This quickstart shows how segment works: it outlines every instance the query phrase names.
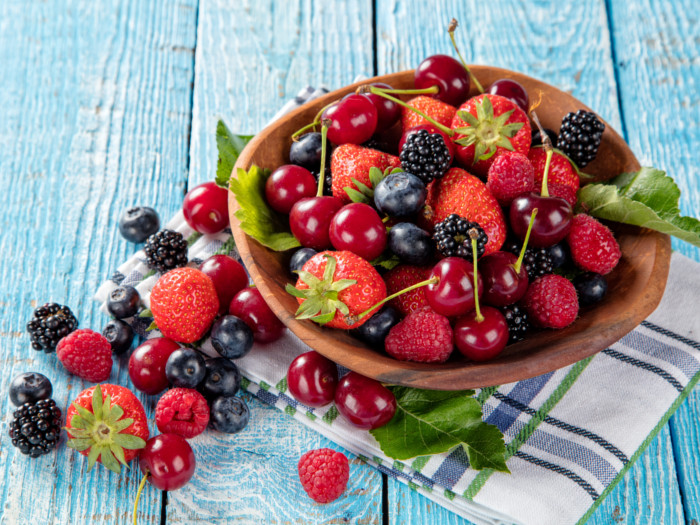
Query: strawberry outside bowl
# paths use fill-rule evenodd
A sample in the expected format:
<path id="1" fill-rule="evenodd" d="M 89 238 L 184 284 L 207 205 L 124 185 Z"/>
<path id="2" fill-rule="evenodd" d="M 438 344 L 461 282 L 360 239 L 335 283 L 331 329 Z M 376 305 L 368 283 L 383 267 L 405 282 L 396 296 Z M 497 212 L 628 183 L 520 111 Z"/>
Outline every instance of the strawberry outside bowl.
<path id="1" fill-rule="evenodd" d="M 533 377 L 569 365 L 603 350 L 632 330 L 656 308 L 665 288 L 670 263 L 671 245 L 669 236 L 651 230 L 615 223 L 609 223 L 620 245 L 622 257 L 617 267 L 607 276 L 608 293 L 601 303 L 581 310 L 575 322 L 563 330 L 544 330 L 530 334 L 525 340 L 508 346 L 497 359 L 480 363 L 470 361 L 455 350 L 447 362 L 440 364 L 415 363 L 395 360 L 383 351 L 368 347 L 345 331 L 322 327 L 311 321 L 295 319 L 294 314 L 298 306 L 297 300 L 285 291 L 285 284 L 295 282 L 287 271 L 291 252 L 273 252 L 242 232 L 235 214 L 239 208 L 234 194 L 229 191 L 229 211 L 232 230 L 239 253 L 254 282 L 271 308 L 287 327 L 311 348 L 346 368 L 385 383 L 437 390 L 459 390 L 497 385 Z M 309 102 L 267 127 L 250 142 L 238 158 L 232 176 L 236 176 L 238 168 L 248 169 L 254 165 L 272 170 L 287 162 L 292 133 L 312 120 L 320 109 L 365 84 L 376 82 L 386 83 L 397 89 L 413 88 L 413 70 L 373 78 L 342 88 Z M 543 127 L 558 130 L 564 114 L 588 107 L 570 95 L 552 86 L 519 73 L 489 66 L 471 66 L 472 72 L 485 87 L 500 78 L 510 78 L 523 85 L 533 101 L 541 95 L 543 103 L 536 109 Z M 609 179 L 621 173 L 640 170 L 639 163 L 623 139 L 607 124 L 597 158 L 585 167 L 595 182 Z M 471 95 L 477 94 L 473 87 Z"/>

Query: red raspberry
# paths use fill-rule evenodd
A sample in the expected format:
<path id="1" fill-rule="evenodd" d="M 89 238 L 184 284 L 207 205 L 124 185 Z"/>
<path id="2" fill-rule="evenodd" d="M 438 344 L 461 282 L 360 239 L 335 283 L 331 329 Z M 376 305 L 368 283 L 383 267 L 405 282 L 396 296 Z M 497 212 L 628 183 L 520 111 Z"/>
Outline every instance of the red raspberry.
<path id="1" fill-rule="evenodd" d="M 541 327 L 562 329 L 572 323 L 576 318 L 579 308 L 577 293 L 573 284 L 564 277 L 554 274 L 548 274 L 537 279 L 530 284 L 524 298 L 524 304 L 532 322 Z"/>
<path id="2" fill-rule="evenodd" d="M 391 295 L 412 285 L 427 279 L 431 269 L 407 265 L 399 265 L 388 272 L 384 277 L 387 288 L 387 295 Z M 425 288 L 421 287 L 401 295 L 391 300 L 389 304 L 401 313 L 402 316 L 406 316 L 420 308 L 428 306 L 427 299 L 425 295 Z"/>
<path id="3" fill-rule="evenodd" d="M 453 349 L 453 333 L 448 318 L 438 314 L 429 307 L 424 307 L 412 313 L 391 329 L 385 341 L 385 350 L 393 357 L 399 360 L 431 363 L 438 362 L 446 362 Z"/>
<path id="4" fill-rule="evenodd" d="M 197 390 L 185 388 L 173 388 L 164 393 L 158 401 L 155 416 L 157 427 L 161 433 L 174 433 L 188 439 L 201 434 L 207 426 L 210 416 L 209 407 L 204 397 Z"/>
<path id="5" fill-rule="evenodd" d="M 551 197 L 558 197 L 566 200 L 573 208 L 576 204 L 577 200 L 577 190 L 571 186 L 566 184 L 556 183 L 552 183 L 548 182 L 548 192 Z"/>
<path id="6" fill-rule="evenodd" d="M 514 198 L 523 193 L 534 191 L 534 168 L 526 155 L 518 152 L 508 152 L 500 155 L 494 161 L 488 171 L 487 187 L 502 206 L 508 206 Z"/>
<path id="7" fill-rule="evenodd" d="M 89 329 L 79 329 L 61 339 L 56 348 L 56 355 L 68 372 L 90 382 L 97 383 L 107 380 L 110 375 L 112 366 L 112 354 L 110 342 L 102 335 Z"/>
<path id="8" fill-rule="evenodd" d="M 328 503 L 338 498 L 345 490 L 349 477 L 349 465 L 347 457 L 343 454 L 328 448 L 322 448 L 309 451 L 302 455 L 298 463 L 298 470 L 302 486 L 309 496 L 318 503 Z"/>
<path id="9" fill-rule="evenodd" d="M 621 250 L 612 232 L 604 225 L 591 216 L 584 214 L 574 215 L 571 228 L 567 238 L 573 260 L 581 269 L 598 273 L 604 275 L 613 270 L 618 263 L 621 256 Z"/>

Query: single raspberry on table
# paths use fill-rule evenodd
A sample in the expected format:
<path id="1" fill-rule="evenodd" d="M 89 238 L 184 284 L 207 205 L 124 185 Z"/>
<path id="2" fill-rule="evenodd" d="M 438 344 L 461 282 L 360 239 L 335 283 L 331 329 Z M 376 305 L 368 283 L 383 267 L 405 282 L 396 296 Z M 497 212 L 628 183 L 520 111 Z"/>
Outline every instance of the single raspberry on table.
<path id="1" fill-rule="evenodd" d="M 399 265 L 394 268 L 385 274 L 384 278 L 387 288 L 387 295 L 391 295 L 408 287 L 427 279 L 430 272 L 430 268 L 426 268 L 408 265 Z M 420 308 L 428 306 L 428 302 L 425 293 L 425 287 L 420 287 L 405 293 L 391 300 L 389 304 L 399 311 L 402 316 L 406 316 Z"/>
<path id="2" fill-rule="evenodd" d="M 347 457 L 341 453 L 328 448 L 322 448 L 309 451 L 302 455 L 298 463 L 298 470 L 302 486 L 309 496 L 318 503 L 328 503 L 338 498 L 345 490 L 349 477 L 349 465 Z"/>
<path id="3" fill-rule="evenodd" d="M 56 348 L 57 357 L 68 372 L 88 381 L 95 383 L 103 381 L 109 377 L 112 366 L 112 352 L 110 343 L 104 336 L 89 329 L 81 329 L 73 332 L 60 340 Z"/>
<path id="4" fill-rule="evenodd" d="M 161 433 L 174 433 L 188 439 L 201 434 L 207 427 L 210 417 L 210 410 L 205 398 L 197 390 L 185 388 L 174 388 L 165 392 L 157 402 L 155 416 L 157 427 Z"/>
<path id="5" fill-rule="evenodd" d="M 508 206 L 514 198 L 523 193 L 530 192 L 535 189 L 534 179 L 535 180 L 534 168 L 526 155 L 518 152 L 505 152 L 496 158 L 488 170 L 487 187 L 502 206 Z"/>
<path id="6" fill-rule="evenodd" d="M 590 271 L 604 275 L 613 270 L 621 258 L 621 250 L 612 232 L 604 225 L 588 214 L 578 214 L 573 217 L 571 229 L 567 237 L 568 242 L 574 263 L 583 270 Z"/>
<path id="7" fill-rule="evenodd" d="M 576 319 L 579 309 L 578 297 L 574 285 L 564 277 L 554 274 L 549 274 L 538 278 L 529 285 L 524 298 L 524 304 L 531 322 L 540 327 L 561 329 L 569 325 Z"/>
<path id="8" fill-rule="evenodd" d="M 448 318 L 436 313 L 429 307 L 424 307 L 412 313 L 391 329 L 385 341 L 385 349 L 392 357 L 403 361 L 426 362 L 430 363 L 439 362 L 445 362 L 449 357 L 453 349 L 453 332 Z"/>

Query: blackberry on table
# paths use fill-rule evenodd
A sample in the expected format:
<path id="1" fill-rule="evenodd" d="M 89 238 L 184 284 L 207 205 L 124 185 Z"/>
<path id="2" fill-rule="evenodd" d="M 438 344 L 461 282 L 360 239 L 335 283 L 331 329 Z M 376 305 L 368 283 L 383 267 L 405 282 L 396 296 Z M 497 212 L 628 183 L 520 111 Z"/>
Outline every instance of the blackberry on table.
<path id="1" fill-rule="evenodd" d="M 464 258 L 470 261 L 473 259 L 472 245 L 469 231 L 475 229 L 478 235 L 477 240 L 477 257 L 480 258 L 484 253 L 486 245 L 488 242 L 488 236 L 478 223 L 470 221 L 456 214 L 451 214 L 446 218 L 435 226 L 433 235 L 438 251 L 445 257 L 455 256 Z"/>
<path id="2" fill-rule="evenodd" d="M 150 236 L 147 240 L 144 248 L 147 258 L 147 264 L 162 273 L 164 273 L 170 270 L 187 265 L 188 260 L 187 258 L 188 246 L 186 241 L 181 233 L 175 231 L 164 229 Z"/>
<path id="3" fill-rule="evenodd" d="M 542 248 L 528 247 L 523 258 L 523 265 L 528 275 L 529 281 L 532 281 L 541 276 L 553 273 L 554 266 L 551 254 L 549 248 Z M 504 246 L 504 250 L 519 256 L 522 244 L 517 241 L 509 241 Z"/>
<path id="4" fill-rule="evenodd" d="M 401 166 L 404 170 L 420 178 L 426 184 L 436 178 L 442 177 L 450 167 L 450 154 L 442 136 L 436 133 L 431 134 L 425 128 L 408 135 L 400 153 Z"/>
<path id="5" fill-rule="evenodd" d="M 566 115 L 562 121 L 557 146 L 562 151 L 567 155 L 576 163 L 578 167 L 582 168 L 595 159 L 600 145 L 605 126 L 596 116 L 595 113 L 579 110 L 575 113 L 571 112 Z"/>
<path id="6" fill-rule="evenodd" d="M 528 315 L 524 308 L 514 304 L 501 308 L 501 310 L 507 322 L 509 333 L 509 344 L 523 340 L 527 334 L 531 326 L 528 317 Z"/>
<path id="7" fill-rule="evenodd" d="M 61 412 L 53 399 L 43 399 L 33 403 L 26 403 L 16 410 L 9 431 L 13 446 L 17 447 L 23 454 L 33 457 L 37 457 L 48 453 L 55 448 L 60 438 L 61 422 Z"/>
<path id="8" fill-rule="evenodd" d="M 35 309 L 33 316 L 27 324 L 27 328 L 33 348 L 38 351 L 42 350 L 48 353 L 55 351 L 56 346 L 59 340 L 75 330 L 78 326 L 78 322 L 69 307 L 55 303 L 47 303 Z"/>

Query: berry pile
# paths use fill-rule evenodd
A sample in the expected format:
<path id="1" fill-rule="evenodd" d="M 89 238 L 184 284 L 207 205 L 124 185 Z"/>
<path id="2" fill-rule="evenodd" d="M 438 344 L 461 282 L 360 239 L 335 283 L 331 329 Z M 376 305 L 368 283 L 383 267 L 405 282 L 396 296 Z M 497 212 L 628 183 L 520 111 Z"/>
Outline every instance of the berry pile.
<path id="1" fill-rule="evenodd" d="M 14 411 L 9 430 L 9 434 L 12 443 L 20 452 L 33 458 L 47 454 L 57 446 L 60 437 L 61 425 L 61 412 L 52 398 L 52 385 L 46 376 L 33 372 L 18 375 L 11 382 L 9 391 L 11 402 L 19 408 Z"/>

